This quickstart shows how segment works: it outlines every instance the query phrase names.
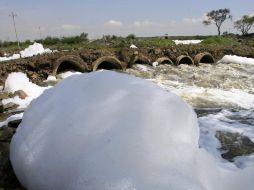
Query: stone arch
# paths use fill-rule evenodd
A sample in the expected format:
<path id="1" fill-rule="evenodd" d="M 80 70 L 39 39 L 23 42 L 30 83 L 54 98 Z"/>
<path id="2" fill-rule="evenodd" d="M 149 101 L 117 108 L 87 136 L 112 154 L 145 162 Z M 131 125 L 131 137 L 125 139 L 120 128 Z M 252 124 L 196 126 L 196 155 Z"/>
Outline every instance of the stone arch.
<path id="1" fill-rule="evenodd" d="M 161 64 L 169 64 L 173 65 L 173 64 L 172 60 L 167 57 L 163 57 L 159 58 L 155 61 L 158 62 L 159 66 Z"/>
<path id="2" fill-rule="evenodd" d="M 149 58 L 145 56 L 141 55 L 137 55 L 139 56 L 135 56 L 135 57 L 132 61 L 131 65 L 136 64 L 145 64 L 152 65 L 152 64 Z"/>
<path id="3" fill-rule="evenodd" d="M 202 53 L 200 53 L 196 55 L 194 59 L 194 63 L 197 65 L 200 63 L 215 63 L 215 59 L 214 58 L 210 53 L 206 52 Z"/>
<path id="4" fill-rule="evenodd" d="M 177 58 L 177 62 L 176 60 L 177 65 L 184 64 L 193 65 L 194 64 L 193 60 L 190 56 L 182 55 L 178 57 Z"/>
<path id="5" fill-rule="evenodd" d="M 94 62 L 92 64 L 92 70 L 95 71 L 99 69 L 111 70 L 115 69 L 124 70 L 124 67 L 120 60 L 119 61 L 116 57 L 110 56 L 105 56 L 100 58 L 99 58 Z"/>
<path id="6" fill-rule="evenodd" d="M 53 70 L 52 74 L 55 75 L 58 73 L 72 70 L 82 72 L 84 72 L 88 70 L 88 66 L 87 65 L 80 57 L 72 55 L 66 55 L 68 56 L 63 56 L 56 60 L 55 64 L 54 62 Z"/>

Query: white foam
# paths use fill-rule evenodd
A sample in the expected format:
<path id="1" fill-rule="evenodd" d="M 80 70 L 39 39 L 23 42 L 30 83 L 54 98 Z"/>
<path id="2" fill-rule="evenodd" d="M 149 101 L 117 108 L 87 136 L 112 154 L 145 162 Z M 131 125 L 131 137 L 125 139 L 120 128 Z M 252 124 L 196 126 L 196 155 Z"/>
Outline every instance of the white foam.
<path id="1" fill-rule="evenodd" d="M 17 104 L 20 105 L 20 108 L 25 108 L 29 105 L 31 101 L 41 95 L 46 89 L 51 88 L 49 87 L 41 87 L 29 81 L 29 79 L 26 75 L 26 74 L 19 72 L 15 72 L 10 74 L 9 74 L 5 82 L 5 87 L 4 89 L 5 91 L 14 93 L 15 91 L 22 90 L 28 95 L 28 97 L 24 99 L 20 99 L 17 95 L 16 97 L 2 100 L 2 103 L 5 104 L 12 102 Z"/>
<path id="2" fill-rule="evenodd" d="M 235 114 L 241 114 L 241 112 L 238 112 L 236 113 L 225 110 L 223 110 L 223 111 L 217 114 L 211 114 L 207 116 L 199 118 L 199 122 L 201 122 L 201 127 L 205 126 L 204 127 L 212 129 L 214 131 L 227 131 L 233 133 L 238 133 L 240 134 L 249 137 L 254 143 L 254 128 L 249 125 L 242 123 L 229 119 L 230 117 L 235 116 L 237 115 Z M 246 112 L 246 111 L 247 110 L 243 111 Z"/>
<path id="3" fill-rule="evenodd" d="M 133 44 L 129 47 L 134 49 L 138 48 L 136 45 Z"/>
<path id="4" fill-rule="evenodd" d="M 44 79 L 44 82 L 48 82 L 57 81 L 56 77 L 51 75 L 49 75 L 45 81 Z"/>
<path id="5" fill-rule="evenodd" d="M 154 80 L 158 85 L 166 89 L 168 89 L 185 99 L 185 100 L 193 105 L 198 104 L 197 107 L 203 106 L 210 107 L 208 106 L 215 107 L 211 105 L 213 104 L 218 107 L 218 105 L 224 107 L 240 107 L 246 109 L 254 108 L 254 94 L 238 89 L 230 89 L 226 90 L 218 88 L 208 88 L 193 86 L 189 86 L 185 84 L 178 81 L 172 81 L 168 80 L 164 81 L 160 80 L 156 79 L 158 80 Z"/>
<path id="6" fill-rule="evenodd" d="M 22 57 L 22 58 L 31 57 L 35 55 L 47 53 L 52 53 L 52 51 L 51 50 L 47 48 L 48 49 L 44 49 L 43 45 L 35 42 L 33 45 L 31 45 L 27 48 L 22 51 L 20 51 L 20 54 L 13 54 L 12 56 L 8 57 L 0 57 L 0 62 L 5 61 L 19 59 Z"/>
<path id="7" fill-rule="evenodd" d="M 254 165 L 254 154 L 247 156 L 240 156 L 235 158 L 234 161 L 237 166 L 241 168 L 243 168 L 250 167 Z"/>
<path id="8" fill-rule="evenodd" d="M 228 163 L 227 164 L 219 162 L 198 145 L 199 131 L 196 115 L 188 105 L 177 96 L 162 89 L 150 82 L 127 75 L 108 71 L 103 71 L 86 74 L 76 75 L 65 80 L 55 87 L 47 91 L 37 99 L 33 103 L 25 112 L 22 122 L 12 140 L 10 154 L 11 161 L 16 174 L 23 185 L 30 190 L 65 189 L 108 190 L 125 189 L 131 190 L 138 189 L 155 190 L 175 189 L 173 190 L 190 189 L 197 190 L 210 189 L 237 190 L 241 189 L 252 190 L 254 167 L 247 167 L 241 170 Z"/>
<path id="9" fill-rule="evenodd" d="M 33 45 L 31 45 L 27 48 L 22 51 L 20 51 L 21 57 L 25 58 L 27 57 L 31 57 L 35 55 L 47 53 L 51 53 L 52 52 L 51 50 L 47 48 L 48 49 L 44 49 L 43 45 L 35 42 Z"/>
<path id="10" fill-rule="evenodd" d="M 216 114 L 211 114 L 199 118 L 199 124 L 201 133 L 200 136 L 200 146 L 204 148 L 209 152 L 213 154 L 214 157 L 222 162 L 226 162 L 221 156 L 222 153 L 218 150 L 221 148 L 221 144 L 215 136 L 217 131 L 228 132 L 233 134 L 237 133 L 242 136 L 248 137 L 254 143 L 254 131 L 253 124 L 247 122 L 247 118 L 254 118 L 252 115 L 254 110 L 250 111 L 244 110 L 236 112 L 232 112 L 227 110 L 224 110 Z M 234 163 L 237 167 L 242 168 L 254 167 L 254 155 L 245 156 L 241 156 L 234 158 Z M 244 121 L 242 124 L 241 119 L 239 121 L 234 118 L 238 118 L 242 117 Z"/>
<path id="11" fill-rule="evenodd" d="M 134 65 L 140 70 L 145 72 L 150 70 L 150 68 L 149 68 L 145 65 L 139 64 Z"/>
<path id="12" fill-rule="evenodd" d="M 22 119 L 23 115 L 23 113 L 19 113 L 19 114 L 12 115 L 5 120 L 6 121 L 0 122 L 0 128 L 3 127 L 3 126 L 8 124 L 9 122 L 17 120 Z"/>
<path id="13" fill-rule="evenodd" d="M 79 72 L 74 72 L 68 71 L 57 75 L 57 78 L 64 79 L 74 75 L 78 75 L 83 73 Z"/>
<path id="14" fill-rule="evenodd" d="M 241 64 L 245 64 L 254 65 L 254 59 L 252 58 L 243 57 L 234 55 L 226 55 L 219 61 L 217 62 L 220 63 L 230 63 Z"/>
<path id="15" fill-rule="evenodd" d="M 191 44 L 198 44 L 202 42 L 202 40 L 172 40 L 174 41 L 176 45 L 182 44 L 186 45 Z"/>
<path id="16" fill-rule="evenodd" d="M 156 67 L 160 64 L 157 62 L 153 62 L 152 65 L 154 67 Z"/>
<path id="17" fill-rule="evenodd" d="M 0 57 L 0 62 L 11 60 L 19 59 L 21 57 L 20 54 L 13 54 L 12 56 L 6 57 Z"/>

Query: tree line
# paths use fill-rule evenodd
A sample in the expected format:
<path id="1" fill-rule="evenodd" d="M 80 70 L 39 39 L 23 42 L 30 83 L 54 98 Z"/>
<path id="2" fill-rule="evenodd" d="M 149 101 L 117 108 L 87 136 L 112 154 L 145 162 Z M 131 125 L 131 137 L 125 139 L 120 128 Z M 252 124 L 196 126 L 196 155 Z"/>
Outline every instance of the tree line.
<path id="1" fill-rule="evenodd" d="M 207 13 L 206 14 L 206 18 L 203 22 L 204 25 L 209 25 L 213 24 L 217 27 L 218 33 L 218 35 L 221 35 L 221 27 L 224 22 L 229 19 L 230 20 L 232 20 L 232 16 L 230 12 L 230 9 L 224 8 L 226 9 L 213 10 Z M 243 34 L 241 35 L 247 35 L 251 28 L 253 27 L 254 23 L 254 15 L 243 15 L 242 18 L 234 22 L 234 28 L 235 28 Z"/>

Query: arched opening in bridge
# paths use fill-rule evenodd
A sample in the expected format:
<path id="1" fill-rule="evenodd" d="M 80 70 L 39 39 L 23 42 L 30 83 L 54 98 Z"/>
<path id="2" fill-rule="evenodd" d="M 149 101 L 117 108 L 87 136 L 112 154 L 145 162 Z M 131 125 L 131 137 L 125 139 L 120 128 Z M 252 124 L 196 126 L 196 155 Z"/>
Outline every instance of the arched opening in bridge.
<path id="1" fill-rule="evenodd" d="M 53 70 L 53 75 L 60 74 L 58 73 L 63 73 L 68 71 L 79 72 L 86 72 L 84 71 L 88 70 L 87 64 L 79 57 L 74 55 L 68 55 L 61 57 L 54 63 Z"/>
<path id="2" fill-rule="evenodd" d="M 158 58 L 156 62 L 158 62 L 158 64 L 168 64 L 173 65 L 173 64 L 172 60 L 166 57 L 161 57 L 163 58 Z"/>
<path id="3" fill-rule="evenodd" d="M 112 62 L 104 61 L 105 62 L 101 62 L 98 66 L 96 70 L 103 70 L 101 69 L 108 70 L 119 70 L 120 69 L 121 71 L 122 67 L 118 64 L 116 64 Z"/>
<path id="4" fill-rule="evenodd" d="M 215 61 L 213 57 L 210 53 L 199 53 L 201 54 L 197 54 L 194 59 L 195 64 L 204 63 L 208 63 L 212 64 L 210 63 L 215 63 Z"/>
<path id="5" fill-rule="evenodd" d="M 134 59 L 133 64 L 146 64 L 151 65 L 151 61 L 146 57 L 142 56 L 143 57 L 136 57 L 138 58 Z"/>
<path id="6" fill-rule="evenodd" d="M 68 71 L 75 72 L 84 72 L 85 70 L 84 68 L 77 63 L 73 61 L 67 60 L 64 61 L 58 66 L 57 71 L 56 73 L 58 74 L 63 73 Z"/>
<path id="7" fill-rule="evenodd" d="M 182 55 L 183 56 L 179 56 L 177 59 L 177 65 L 184 64 L 193 65 L 194 63 L 191 57 Z"/>
<path id="8" fill-rule="evenodd" d="M 109 56 L 107 56 L 105 57 L 99 58 L 99 59 L 95 61 L 92 65 L 93 69 L 93 71 L 100 70 L 122 70 L 124 69 L 122 64 L 117 58 Z"/>

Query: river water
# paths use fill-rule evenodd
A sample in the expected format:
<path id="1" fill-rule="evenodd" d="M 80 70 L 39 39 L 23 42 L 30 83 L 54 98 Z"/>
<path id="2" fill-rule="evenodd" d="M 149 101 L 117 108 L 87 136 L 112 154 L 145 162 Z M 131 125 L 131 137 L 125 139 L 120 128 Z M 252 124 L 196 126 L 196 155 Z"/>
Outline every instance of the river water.
<path id="1" fill-rule="evenodd" d="M 195 109 L 197 114 L 200 128 L 200 146 L 212 153 L 216 158 L 222 161 L 230 160 L 238 167 L 245 167 L 250 165 L 254 165 L 254 117 L 254 66 L 245 64 L 217 64 L 213 65 L 207 64 L 202 64 L 197 67 L 189 65 L 180 65 L 177 67 L 171 65 L 165 64 L 154 67 L 147 65 L 141 65 L 137 64 L 132 68 L 127 70 L 127 73 L 152 81 L 163 88 L 172 92 L 180 96 Z"/>

